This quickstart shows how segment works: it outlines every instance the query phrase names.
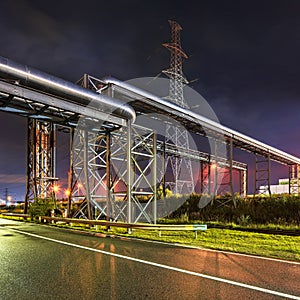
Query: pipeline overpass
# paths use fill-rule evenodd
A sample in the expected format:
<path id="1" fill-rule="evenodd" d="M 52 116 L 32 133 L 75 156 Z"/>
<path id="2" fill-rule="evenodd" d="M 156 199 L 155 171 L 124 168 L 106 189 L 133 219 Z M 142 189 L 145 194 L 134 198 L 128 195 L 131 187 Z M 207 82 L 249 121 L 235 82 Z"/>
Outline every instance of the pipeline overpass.
<path id="1" fill-rule="evenodd" d="M 87 217 L 94 218 L 109 216 L 116 220 L 120 219 L 132 222 L 143 220 L 154 223 L 157 218 L 157 187 L 164 184 L 164 172 L 157 168 L 158 160 L 163 160 L 168 156 L 184 156 L 200 163 L 199 169 L 202 193 L 216 194 L 215 186 L 217 178 L 212 176 L 211 166 L 216 165 L 227 172 L 228 182 L 228 191 L 233 194 L 233 173 L 237 171 L 240 175 L 241 187 L 239 193 L 247 195 L 247 164 L 233 160 L 233 147 L 252 153 L 255 158 L 255 192 L 258 192 L 260 183 L 270 187 L 271 160 L 289 167 L 290 193 L 295 193 L 295 180 L 298 192 L 300 159 L 281 150 L 273 147 L 182 107 L 168 101 L 146 91 L 114 78 L 99 79 L 86 75 L 76 84 L 64 80 L 1 57 L 0 62 L 0 111 L 17 114 L 28 119 L 27 191 L 26 201 L 39 197 L 45 197 L 51 192 L 51 187 L 56 180 L 54 156 L 55 148 L 54 142 L 55 126 L 59 125 L 69 128 L 72 137 L 71 162 L 70 168 L 73 175 L 69 179 L 69 203 L 81 201 L 82 205 L 78 211 L 78 217 L 86 211 Z M 214 139 L 224 144 L 227 150 L 227 157 L 221 157 L 195 149 L 182 149 L 157 139 L 157 133 L 150 128 L 146 128 L 136 123 L 136 115 L 157 113 L 177 122 L 192 133 Z"/>

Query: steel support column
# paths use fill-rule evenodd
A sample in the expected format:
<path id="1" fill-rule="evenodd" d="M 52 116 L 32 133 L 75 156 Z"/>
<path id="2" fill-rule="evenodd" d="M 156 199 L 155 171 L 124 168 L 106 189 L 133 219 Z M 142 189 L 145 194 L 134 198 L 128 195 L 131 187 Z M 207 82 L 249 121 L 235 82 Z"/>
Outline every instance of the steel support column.
<path id="1" fill-rule="evenodd" d="M 162 154 L 162 186 L 163 196 L 165 199 L 166 195 L 166 145 L 165 141 L 163 141 Z"/>
<path id="2" fill-rule="evenodd" d="M 210 195 L 211 193 L 211 167 L 210 158 L 208 162 L 206 162 L 202 160 L 200 162 L 200 193 L 202 194 L 206 194 Z"/>
<path id="3" fill-rule="evenodd" d="M 112 132 L 107 131 L 91 132 L 80 129 L 77 133 L 73 148 L 74 155 L 74 172 L 76 180 L 77 189 L 73 189 L 73 199 L 81 199 L 85 198 L 87 201 L 80 206 L 75 216 L 80 217 L 86 217 L 89 202 L 93 210 L 92 217 L 96 219 L 104 217 L 115 221 L 120 220 L 128 222 L 136 222 L 140 220 L 146 221 L 151 223 L 156 221 L 156 134 L 151 130 L 133 125 L 128 121 L 128 126 L 117 129 Z M 150 177 L 146 174 L 153 172 Z M 81 189 L 78 188 L 80 183 Z"/>
<path id="4" fill-rule="evenodd" d="M 297 184 L 296 182 L 298 190 L 296 192 L 299 196 L 299 190 L 300 192 L 299 188 L 300 190 L 300 166 L 298 163 L 297 166 L 297 178 L 296 176 L 297 180 Z"/>
<path id="5" fill-rule="evenodd" d="M 300 178 L 300 165 L 294 164 L 296 165 L 289 165 L 289 194 L 293 195 L 297 195 L 299 194 Z"/>
<path id="6" fill-rule="evenodd" d="M 153 141 L 152 145 L 153 153 L 153 159 L 152 170 L 149 171 L 152 171 L 152 180 L 153 202 L 153 223 L 156 224 L 157 220 L 157 136 L 155 132 L 153 134 Z"/>
<path id="7" fill-rule="evenodd" d="M 223 195 L 227 193 L 231 194 L 233 202 L 235 203 L 235 200 L 233 196 L 233 151 L 232 138 L 226 144 L 215 141 L 214 145 L 215 147 L 215 153 L 218 155 L 214 157 L 213 167 L 214 171 L 214 198 L 218 195 Z"/>
<path id="8" fill-rule="evenodd" d="M 77 211 L 74 216 L 90 217 L 97 219 L 107 215 L 106 210 L 106 197 L 107 199 L 106 190 L 106 152 L 107 148 L 106 143 L 106 137 L 105 132 L 89 130 L 82 125 L 82 128 L 78 128 L 74 137 L 73 148 L 73 160 L 74 182 L 72 190 L 72 199 L 79 207 L 78 211 Z"/>
<path id="9" fill-rule="evenodd" d="M 71 135 L 69 136 L 70 142 L 70 150 L 69 148 L 70 161 L 68 175 L 68 182 L 67 197 L 68 201 L 67 206 L 67 215 L 68 219 L 71 215 L 72 199 L 73 190 L 74 188 L 73 183 L 74 185 L 73 170 L 73 148 L 74 130 L 74 128 L 70 128 L 69 134 Z"/>
<path id="10" fill-rule="evenodd" d="M 83 133 L 83 160 L 84 180 L 84 184 L 86 193 L 85 194 L 85 198 L 87 202 L 88 218 L 88 219 L 92 219 L 91 202 L 90 182 L 89 165 L 89 148 L 88 131 L 84 130 Z"/>
<path id="11" fill-rule="evenodd" d="M 128 223 L 132 223 L 132 187 L 133 181 L 131 153 L 132 147 L 132 136 L 131 123 L 129 120 L 127 123 L 127 135 L 126 146 L 127 166 L 127 183 L 126 181 L 127 187 L 127 221 Z M 130 230 L 132 229 L 128 229 L 128 231 Z"/>
<path id="12" fill-rule="evenodd" d="M 111 157 L 111 133 L 109 132 L 107 132 L 106 137 L 106 203 L 107 209 L 106 220 L 109 221 L 110 221 L 113 215 L 114 215 L 113 206 L 111 202 L 112 201 L 111 196 L 111 163 L 110 165 Z"/>
<path id="13" fill-rule="evenodd" d="M 233 141 L 231 137 L 228 145 L 229 149 L 229 164 L 230 186 L 230 190 L 233 202 L 235 207 L 236 207 L 236 201 L 234 193 L 233 184 Z"/>
<path id="14" fill-rule="evenodd" d="M 270 154 L 266 157 L 258 156 L 260 155 L 255 155 L 254 158 L 254 179 L 255 183 L 254 188 L 255 186 L 254 195 L 256 195 L 263 194 L 271 196 L 270 181 Z"/>
<path id="15" fill-rule="evenodd" d="M 218 176 L 219 178 L 219 167 L 218 162 L 214 162 L 212 166 L 213 171 L 214 171 L 213 188 L 213 197 L 216 197 L 218 195 L 219 183 Z"/>
<path id="16" fill-rule="evenodd" d="M 208 184 L 208 195 L 211 195 L 211 183 L 212 185 L 211 176 L 211 162 L 209 159 L 208 166 L 208 171 L 207 175 L 208 181 L 207 180 Z"/>
<path id="17" fill-rule="evenodd" d="M 28 118 L 27 156 L 27 178 L 25 202 L 25 206 L 24 211 L 27 212 L 28 202 L 40 198 L 52 197 L 54 183 L 57 179 L 55 176 L 55 130 L 52 122 L 39 121 L 39 120 Z"/>
<path id="18" fill-rule="evenodd" d="M 248 170 L 246 169 L 242 170 L 239 170 L 239 192 L 242 197 L 246 197 L 248 193 L 248 183 L 247 185 L 248 178 L 247 173 L 248 175 Z"/>
<path id="19" fill-rule="evenodd" d="M 187 79 L 184 76 L 182 68 L 183 60 L 189 57 L 187 55 L 183 50 L 181 46 L 180 36 L 180 32 L 182 29 L 180 25 L 174 21 L 169 21 L 171 28 L 171 42 L 162 44 L 171 52 L 170 66 L 167 70 L 163 70 L 163 73 L 167 75 L 170 79 L 168 100 L 182 107 L 188 107 L 187 103 L 184 98 L 184 85 L 188 83 Z M 194 182 L 191 160 L 189 158 L 176 155 L 177 156 L 168 156 L 167 159 L 166 164 L 170 163 L 172 172 L 174 179 L 168 182 L 169 187 L 174 194 L 191 194 L 194 190 L 195 185 Z M 172 143 L 177 147 L 189 148 L 189 144 L 188 131 L 183 127 L 178 127 L 178 125 L 174 125 L 166 124 L 166 134 L 165 138 L 167 143 Z"/>
<path id="20" fill-rule="evenodd" d="M 134 210 L 135 210 L 133 222 L 144 221 L 155 224 L 157 215 L 156 207 L 157 185 L 157 177 L 156 154 L 157 149 L 156 140 L 156 132 L 142 127 L 136 126 L 132 126 L 132 138 L 133 140 L 131 154 L 131 159 L 134 171 L 132 175 L 132 201 Z"/>

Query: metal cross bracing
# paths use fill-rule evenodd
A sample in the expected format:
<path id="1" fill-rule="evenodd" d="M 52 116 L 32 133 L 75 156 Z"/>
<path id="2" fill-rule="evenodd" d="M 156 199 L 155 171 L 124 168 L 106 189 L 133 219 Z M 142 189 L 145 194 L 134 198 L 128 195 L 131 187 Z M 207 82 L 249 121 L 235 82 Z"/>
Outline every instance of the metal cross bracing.
<path id="1" fill-rule="evenodd" d="M 196 162 L 200 162 L 199 170 L 200 188 L 201 193 L 208 194 L 223 194 L 225 192 L 233 193 L 232 181 L 233 171 L 238 172 L 239 176 L 239 194 L 243 196 L 247 196 L 247 164 L 238 162 L 227 156 L 227 150 L 224 155 L 218 156 L 192 149 L 189 149 L 181 147 L 176 147 L 172 144 L 167 144 L 161 141 L 158 141 L 157 151 L 161 154 L 163 150 L 169 156 L 177 156 L 184 157 Z M 224 148 L 226 151 L 226 145 L 222 145 L 218 148 Z M 228 148 L 231 147 L 227 145 Z"/>
<path id="2" fill-rule="evenodd" d="M 254 160 L 255 158 L 254 165 L 254 176 L 255 186 L 254 195 L 264 194 L 267 195 L 271 195 L 270 182 L 270 170 L 271 164 L 269 154 L 266 158 L 265 156 L 254 155 Z"/>
<path id="3" fill-rule="evenodd" d="M 39 197 L 43 197 L 53 196 L 55 191 L 53 190 L 54 184 L 57 180 L 55 176 L 55 148 L 54 141 L 55 135 L 54 124 L 59 124 L 70 127 L 76 126 L 79 120 L 83 119 L 87 120 L 95 126 L 99 123 L 105 125 L 106 129 L 112 126 L 125 126 L 126 120 L 135 118 L 135 112 L 129 106 L 114 99 L 103 96 L 56 77 L 50 75 L 16 63 L 0 56 L 0 110 L 19 115 L 23 117 L 28 117 L 27 162 L 27 183 L 25 201 L 25 213 L 29 202 Z M 70 212 L 70 205 L 67 210 Z"/>
<path id="4" fill-rule="evenodd" d="M 220 156 L 217 156 L 210 158 L 209 163 L 201 164 L 200 173 L 200 177 L 202 181 L 201 191 L 209 194 L 213 194 L 214 196 L 221 195 L 230 194 L 232 198 L 228 201 L 233 201 L 234 205 L 236 205 L 235 195 L 234 191 L 233 182 L 234 178 L 233 177 L 235 172 L 238 176 L 237 180 L 239 184 L 239 188 L 238 192 L 240 196 L 246 197 L 247 193 L 247 165 L 233 160 L 233 145 L 232 140 L 226 143 L 214 140 L 214 145 L 215 151 Z M 211 202 L 218 201 L 218 198 L 214 197 Z M 221 203 L 222 205 L 227 204 L 222 199 Z"/>
<path id="5" fill-rule="evenodd" d="M 76 215 L 91 218 L 105 218 L 111 220 L 121 220 L 131 222 L 146 221 L 152 223 L 156 223 L 156 190 L 157 186 L 156 179 L 156 133 L 152 130 L 148 129 L 129 123 L 127 126 L 110 128 L 105 130 L 105 126 L 98 130 L 94 128 L 88 132 L 83 123 L 83 129 L 77 128 L 73 143 L 74 152 L 73 157 L 74 182 L 85 188 L 83 192 L 86 196 L 84 198 L 84 205 L 80 207 Z M 85 74 L 78 82 L 81 86 L 95 91 L 99 93 L 104 85 L 103 82 L 94 77 Z M 82 198 L 82 195 L 78 195 L 76 190 L 72 189 L 76 192 L 72 193 L 73 198 Z"/>
<path id="6" fill-rule="evenodd" d="M 27 156 L 27 180 L 25 202 L 25 210 L 27 210 L 28 201 L 33 201 L 38 198 L 42 198 L 53 197 L 55 191 L 54 186 L 58 178 L 55 177 L 55 130 L 52 122 L 40 121 L 28 118 Z"/>
<path id="7" fill-rule="evenodd" d="M 208 194 L 221 195 L 227 193 L 232 193 L 231 188 L 230 168 L 227 163 L 227 165 L 221 165 L 216 161 L 212 163 L 210 162 L 201 161 L 199 173 L 199 179 L 201 184 L 200 189 L 201 194 Z M 233 161 L 232 170 L 238 174 L 238 180 L 239 188 L 238 192 L 240 196 L 245 197 L 247 196 L 247 188 L 248 172 L 246 164 L 241 168 L 235 166 Z M 214 187 L 218 187 L 218 189 L 214 191 Z"/>
<path id="8" fill-rule="evenodd" d="M 211 195 L 211 172 L 211 167 L 212 165 L 209 160 L 208 162 L 201 161 L 200 164 L 199 176 L 200 184 L 200 193 L 203 194 Z"/>
<path id="9" fill-rule="evenodd" d="M 261 142 L 255 139 L 200 115 L 189 110 L 181 107 L 146 91 L 125 82 L 112 78 L 104 78 L 103 81 L 107 84 L 107 88 L 113 89 L 115 97 L 122 99 L 122 95 L 126 95 L 126 99 L 130 104 L 138 112 L 145 114 L 157 113 L 170 118 L 174 119 L 191 132 L 197 134 L 215 139 L 225 139 L 226 143 L 231 143 L 234 148 L 248 152 L 257 156 L 259 161 L 265 161 L 269 160 L 280 164 L 290 166 L 295 165 L 297 170 L 300 163 L 300 158 L 294 156 L 276 148 Z M 261 163 L 258 163 L 256 167 L 254 183 L 257 195 L 258 189 L 258 182 L 264 178 L 265 183 L 268 185 L 268 169 L 260 167 Z M 243 190 L 247 189 L 248 183 L 243 179 Z M 296 186 L 300 187 L 300 181 L 297 176 Z M 296 189 L 290 188 L 291 192 Z M 239 177 L 245 179 L 244 175 Z M 267 172 L 263 171 L 265 169 Z"/>
<path id="10" fill-rule="evenodd" d="M 300 178 L 300 165 L 290 165 L 288 166 L 289 168 L 289 194 L 298 194 L 299 196 Z"/>
<path id="11" fill-rule="evenodd" d="M 250 153 L 266 157 L 269 155 L 271 160 L 284 165 L 300 164 L 300 158 L 297 157 L 255 139 L 237 131 L 229 128 L 217 122 L 207 118 L 192 111 L 181 107 L 144 90 L 123 81 L 111 77 L 102 79 L 107 85 L 106 89 L 112 89 L 116 98 L 121 99 L 125 97 L 127 101 L 137 112 L 146 114 L 157 113 L 168 117 L 177 121 L 189 131 L 193 133 L 222 140 L 230 142 L 232 138 L 233 147 L 246 151 Z"/>
<path id="12" fill-rule="evenodd" d="M 214 137 L 209 137 L 216 142 L 214 144 L 219 144 L 219 149 L 213 149 L 213 152 L 219 155 L 215 155 L 202 152 L 188 147 L 188 145 L 181 146 L 159 140 L 157 142 L 157 151 L 160 155 L 164 151 L 165 156 L 171 158 L 184 159 L 190 162 L 197 162 L 201 164 L 194 170 L 199 170 L 200 186 L 200 191 L 203 193 L 214 194 L 216 195 L 218 191 L 215 190 L 217 186 L 222 186 L 223 190 L 232 191 L 232 177 L 234 171 L 242 174 L 237 180 L 241 180 L 239 190 L 240 195 L 246 196 L 247 194 L 245 181 L 247 181 L 247 165 L 233 160 L 229 150 L 230 140 L 227 140 L 227 146 L 225 142 Z M 147 102 L 147 98 L 137 89 L 137 92 L 133 87 L 125 88 L 112 84 L 108 84 L 106 88 L 102 88 L 104 93 L 105 92 L 110 95 L 121 99 L 125 98 L 136 110 L 140 114 L 151 114 L 153 112 L 161 112 L 154 105 L 150 106 Z M 221 170 L 227 178 L 228 182 L 223 181 L 221 183 L 213 177 L 215 167 Z M 159 173 L 164 190 L 170 183 L 165 180 L 164 175 L 166 171 L 166 167 L 160 174 Z M 163 117 L 160 120 L 156 114 L 153 122 L 162 122 L 171 123 Z M 162 112 L 166 116 L 170 115 L 170 110 L 166 113 Z M 231 147 L 233 147 L 233 143 L 231 142 Z M 178 185 L 182 182 L 178 181 Z"/>
<path id="13" fill-rule="evenodd" d="M 76 84 L 81 86 L 85 88 L 93 91 L 99 93 L 101 93 L 102 88 L 105 88 L 105 85 L 102 80 L 99 79 L 95 77 L 85 73 L 76 83 Z"/>
<path id="14" fill-rule="evenodd" d="M 127 136 L 126 144 L 122 138 L 123 137 L 118 137 L 118 143 L 111 142 L 114 150 L 111 154 L 111 161 L 113 164 L 115 174 L 115 178 L 112 182 L 111 194 L 116 198 L 120 198 L 121 202 L 126 200 L 128 208 L 127 213 L 128 222 L 146 221 L 152 223 L 156 223 L 157 216 L 156 213 L 157 180 L 156 175 L 157 170 L 156 163 L 157 156 L 156 155 L 156 132 L 152 130 L 135 125 L 130 126 L 132 127 L 127 127 L 125 133 Z M 122 168 L 115 164 L 115 158 L 118 157 L 120 163 L 120 155 L 124 155 L 124 149 L 127 148 L 126 155 L 126 160 L 121 158 L 122 161 L 127 163 L 127 166 Z M 125 195 L 123 190 L 118 188 L 119 178 L 124 178 L 124 174 L 128 176 L 126 177 L 127 189 L 127 194 Z"/>
<path id="15" fill-rule="evenodd" d="M 81 205 L 81 210 L 85 217 L 102 216 L 110 209 L 108 199 L 118 198 L 123 205 L 114 206 L 113 216 L 131 221 L 146 219 L 155 222 L 155 192 L 157 171 L 152 177 L 152 182 L 148 178 L 148 171 L 141 175 L 139 170 L 155 168 L 157 152 L 159 152 L 159 146 L 154 146 L 155 137 L 141 143 L 146 133 L 135 134 L 132 124 L 135 118 L 135 112 L 148 114 L 154 112 L 175 120 L 191 132 L 204 136 L 223 139 L 233 147 L 242 149 L 263 158 L 261 161 L 267 161 L 267 177 L 260 178 L 269 181 L 270 177 L 270 166 L 269 161 L 275 161 L 289 166 L 290 192 L 296 191 L 292 182 L 299 188 L 299 171 L 300 159 L 294 156 L 217 123 L 176 104 L 120 81 L 113 79 L 103 79 L 101 86 L 95 85 L 93 91 L 87 92 L 87 88 L 81 89 L 58 78 L 48 77 L 27 67 L 16 66 L 0 59 L 0 109 L 4 111 L 35 119 L 38 127 L 45 125 L 44 136 L 40 140 L 44 140 L 50 131 L 46 129 L 46 124 L 56 123 L 71 127 L 76 125 L 79 120 L 84 120 L 79 136 L 82 153 L 74 158 L 77 169 L 77 179 L 69 180 L 69 186 L 73 188 L 73 193 L 90 205 L 86 210 Z M 32 154 L 28 159 L 29 170 L 28 174 L 29 194 L 33 194 L 35 188 L 33 172 L 38 169 L 36 157 Z M 197 154 L 199 161 L 211 167 L 214 162 L 220 163 L 219 158 Z M 239 167 L 239 163 L 235 164 L 231 156 L 223 162 L 231 171 Z M 121 172 L 122 168 L 115 168 L 111 162 L 124 161 L 121 156 L 125 157 L 126 172 Z M 100 90 L 104 92 L 108 86 L 112 87 L 113 94 L 110 99 L 95 92 Z M 179 146 L 172 150 L 172 146 L 164 143 L 170 154 L 176 156 L 182 151 Z M 103 197 L 97 191 L 103 187 L 102 182 L 106 188 L 106 202 L 102 201 Z M 117 140 L 121 141 L 116 152 L 111 153 L 112 146 L 108 147 L 108 143 L 118 144 Z M 105 157 L 106 176 L 101 177 L 101 171 L 104 167 L 101 155 Z M 196 154 L 190 149 L 185 149 L 185 155 L 190 158 Z M 257 167 L 256 175 L 262 174 L 266 169 Z M 122 97 L 126 97 L 125 102 L 130 102 L 130 106 L 121 101 Z M 93 201 L 101 202 L 101 206 L 93 205 Z M 44 158 L 38 158 L 39 163 L 46 162 Z M 96 101 L 88 106 L 90 98 Z M 45 185 L 41 184 L 36 190 L 41 190 Z M 152 154 L 147 153 L 153 144 Z M 49 178 L 55 180 L 54 172 Z M 149 213 L 149 208 L 154 209 L 153 214 Z M 149 186 L 141 184 L 143 179 Z M 30 134 L 34 135 L 35 130 L 31 130 Z M 38 150 L 38 157 L 42 157 L 41 153 Z M 80 187 L 80 181 L 86 185 Z M 140 145 L 138 150 L 134 145 Z M 28 138 L 31 142 L 35 138 Z M 149 168 L 147 163 L 153 164 Z M 257 175 L 256 182 L 260 179 Z"/>
<path id="16" fill-rule="evenodd" d="M 166 156 L 181 157 L 187 158 L 193 162 L 200 162 L 200 166 L 198 166 L 200 182 L 200 192 L 211 195 L 213 194 L 215 185 L 222 187 L 223 191 L 231 192 L 231 184 L 232 180 L 229 179 L 233 176 L 233 172 L 238 173 L 237 179 L 239 184 L 239 194 L 243 196 L 247 196 L 247 165 L 232 159 L 232 172 L 230 172 L 230 163 L 228 146 L 220 144 L 219 149 L 227 149 L 224 154 L 220 150 L 212 152 L 218 152 L 219 156 L 214 155 L 185 147 L 181 147 L 158 140 L 157 143 L 157 151 L 160 155 L 163 151 L 166 155 Z M 215 180 L 214 176 L 214 170 L 216 167 L 222 171 L 226 176 L 227 182 L 224 179 L 221 183 Z M 122 98 L 123 91 L 116 88 L 111 93 L 120 98 Z M 124 91 L 125 96 L 132 101 L 134 100 L 134 95 L 130 96 L 129 91 Z M 160 174 L 162 181 L 164 189 L 166 184 L 163 175 L 165 171 L 163 170 Z M 138 106 L 137 111 L 140 112 L 140 106 Z M 137 99 L 141 96 L 135 95 Z M 132 106 L 136 107 L 134 102 Z M 144 105 L 144 111 L 146 108 Z M 219 189 L 219 192 L 223 192 Z"/>
<path id="17" fill-rule="evenodd" d="M 47 76 L 38 78 L 34 85 L 34 90 L 29 81 L 24 83 L 21 76 L 18 80 L 12 78 L 5 73 L 4 76 L 0 81 L 0 110 L 6 112 L 16 114 L 28 118 L 27 159 L 27 173 L 25 203 L 25 211 L 27 211 L 28 202 L 40 197 L 52 197 L 53 193 L 52 189 L 57 178 L 54 175 L 55 169 L 54 165 L 55 161 L 55 147 L 54 143 L 55 135 L 54 124 L 58 124 L 70 127 L 76 126 L 78 120 L 86 118 L 90 120 L 94 123 L 104 120 L 109 120 L 112 124 L 125 125 L 125 120 L 112 114 L 108 114 L 92 106 L 86 106 L 86 103 L 75 102 L 74 95 L 71 94 L 69 87 L 73 83 L 67 83 L 57 78 L 54 81 L 46 82 Z M 39 90 L 36 85 L 41 83 L 44 80 L 48 87 L 53 85 L 53 90 L 50 94 L 42 85 Z M 11 69 L 15 71 L 14 77 L 22 71 L 18 67 Z M 57 83 L 61 81 L 62 87 L 55 90 Z M 81 94 L 81 91 L 76 88 L 74 92 Z M 31 71 L 32 76 L 36 73 Z M 91 95 L 86 96 L 89 100 Z M 27 71 L 30 72 L 30 67 Z"/>
<path id="18" fill-rule="evenodd" d="M 180 32 L 182 28 L 177 22 L 169 20 L 171 28 L 171 42 L 162 44 L 171 52 L 170 67 L 162 72 L 170 78 L 169 89 L 169 95 L 165 98 L 181 107 L 188 108 L 188 104 L 184 98 L 184 92 L 183 94 L 184 85 L 188 83 L 188 82 L 183 73 L 182 67 L 183 59 L 187 59 L 188 57 L 181 47 Z M 189 158 L 180 156 L 168 156 L 165 162 L 167 171 L 170 164 L 169 170 L 173 175 L 173 179 L 165 183 L 174 194 L 189 194 L 193 192 L 195 187 L 193 175 L 192 163 Z M 165 139 L 166 143 L 172 143 L 178 147 L 189 148 L 189 143 L 188 132 L 185 128 L 167 123 L 166 126 Z"/>
<path id="19" fill-rule="evenodd" d="M 105 218 L 111 220 L 120 220 L 134 223 L 140 221 L 145 221 L 151 223 L 156 223 L 156 135 L 154 131 L 134 125 L 130 125 L 111 132 L 106 131 L 90 132 L 80 128 L 74 138 L 73 145 L 73 155 L 74 187 L 72 193 L 73 200 L 84 202 L 76 213 L 76 217 L 94 218 L 95 219 Z"/>
<path id="20" fill-rule="evenodd" d="M 255 186 L 254 195 L 267 195 L 272 196 L 271 185 L 271 162 L 270 155 L 266 156 L 261 156 L 254 153 L 254 176 Z M 289 164 L 288 167 L 288 193 L 293 195 L 297 195 L 299 191 L 300 183 L 300 164 Z"/>
<path id="21" fill-rule="evenodd" d="M 192 164 L 191 160 L 185 156 L 172 156 L 167 153 L 166 168 L 166 172 L 172 171 L 173 178 L 170 181 L 166 182 L 167 187 L 175 194 L 191 194 L 194 190 L 194 182 Z M 177 127 L 176 125 L 172 125 L 166 124 L 166 135 L 165 139 L 166 143 L 172 144 L 176 147 L 184 148 L 185 149 L 189 149 L 188 132 L 183 128 Z"/>
<path id="22" fill-rule="evenodd" d="M 153 222 L 155 218 L 153 214 L 153 207 L 156 203 L 153 201 L 154 193 L 153 188 L 156 188 L 163 178 L 164 170 L 159 170 L 153 165 L 154 161 L 150 160 L 145 166 L 145 161 L 152 155 L 149 151 L 149 139 L 153 133 L 149 131 L 150 136 L 143 143 L 139 142 L 137 144 L 140 148 L 142 144 L 148 151 L 137 152 L 133 144 L 131 161 L 132 159 L 130 170 L 135 169 L 134 173 L 137 177 L 137 181 L 126 183 L 129 175 L 132 179 L 132 171 L 128 172 L 128 163 L 127 154 L 129 150 L 126 140 L 128 137 L 127 129 L 119 128 L 109 133 L 109 139 L 107 139 L 108 133 L 98 133 L 98 146 L 103 143 L 103 152 L 99 151 L 98 154 L 102 156 L 101 161 L 102 165 L 97 165 L 97 172 L 102 168 L 104 177 L 94 175 L 93 177 L 98 178 L 98 182 L 104 189 L 106 186 L 106 192 L 102 190 L 98 198 L 104 198 L 107 194 L 106 201 L 95 203 L 91 200 L 92 206 L 97 207 L 98 215 L 93 217 L 100 218 L 110 218 L 114 220 L 128 220 L 129 216 L 135 222 L 139 220 L 144 220 Z M 161 159 L 166 155 L 170 157 L 182 157 L 192 161 L 199 161 L 207 162 L 211 160 L 214 164 L 217 160 L 219 165 L 228 168 L 231 163 L 225 158 L 220 158 L 200 151 L 178 146 L 162 141 L 157 141 L 157 146 L 154 148 L 157 156 L 156 160 Z M 80 82 L 87 85 L 93 89 L 103 86 L 103 82 L 96 78 L 85 75 Z M 80 177 L 84 178 L 83 167 L 84 157 L 78 160 L 82 176 L 76 171 L 78 164 L 74 161 L 73 166 L 75 173 L 75 182 L 79 182 L 80 187 L 86 185 Z M 233 160 L 233 167 L 239 169 L 246 170 L 246 165 Z M 144 175 L 152 169 L 156 179 L 152 182 Z M 137 127 L 141 131 L 141 126 L 131 126 L 131 130 L 134 132 L 133 136 L 138 137 L 142 135 L 137 133 Z M 81 207 L 77 215 L 87 215 L 88 211 L 85 212 Z M 113 90 L 109 90 L 108 95 L 113 96 L 120 96 Z M 132 204 L 130 214 L 128 211 L 128 200 L 130 197 Z M 91 185 L 92 180 L 89 180 L 91 199 L 94 198 Z M 83 146 L 84 142 L 80 142 L 81 148 L 74 152 L 82 153 Z M 110 178 L 108 187 L 107 184 L 107 175 L 104 174 L 109 174 Z M 88 142 L 88 145 L 94 149 L 95 144 Z M 143 139 L 147 138 L 147 133 L 143 133 Z M 74 192 L 74 199 L 80 197 Z M 83 208 L 87 208 L 87 201 L 85 201 Z M 95 151 L 91 149 L 91 153 L 97 155 Z M 132 187 L 128 191 L 128 184 Z M 105 160 L 105 155 L 110 157 Z M 140 175 L 135 173 L 140 171 Z M 146 190 L 143 186 L 147 186 Z M 143 166 L 140 165 L 142 161 Z"/>
<path id="23" fill-rule="evenodd" d="M 221 144 L 219 147 L 217 141 L 215 141 L 215 148 L 216 148 L 220 149 L 216 153 L 222 153 L 221 157 L 228 157 L 229 166 L 224 168 L 225 167 L 221 166 L 217 161 L 215 164 L 214 170 L 215 174 L 214 178 L 215 182 L 214 187 L 214 195 L 223 195 L 227 192 L 228 194 L 229 192 L 232 197 L 232 199 L 235 206 L 237 204 L 236 203 L 233 186 L 233 148 L 232 139 L 231 139 L 225 144 Z M 214 198 L 213 201 L 215 200 Z"/>
<path id="24" fill-rule="evenodd" d="M 87 218 L 92 218 L 92 207 L 97 207 L 101 213 L 101 208 L 97 203 L 101 201 L 100 196 L 103 198 L 106 195 L 102 192 L 105 188 L 104 184 L 103 165 L 105 169 L 105 163 L 102 162 L 103 156 L 103 147 L 106 151 L 106 147 L 103 143 L 102 135 L 97 133 L 90 132 L 84 129 L 76 129 L 76 134 L 73 138 L 72 145 L 72 165 L 75 178 L 71 179 L 74 183 L 71 189 L 71 198 L 79 203 L 84 201 L 87 208 Z M 81 207 L 82 211 L 85 207 Z"/>

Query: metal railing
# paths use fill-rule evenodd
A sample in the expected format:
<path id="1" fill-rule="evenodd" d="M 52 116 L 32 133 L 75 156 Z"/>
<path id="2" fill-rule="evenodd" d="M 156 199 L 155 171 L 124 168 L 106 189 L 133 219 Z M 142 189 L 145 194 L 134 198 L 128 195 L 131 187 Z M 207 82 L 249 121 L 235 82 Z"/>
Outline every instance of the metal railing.
<path id="1" fill-rule="evenodd" d="M 207 230 L 207 224 L 174 224 L 176 225 L 170 224 L 159 224 L 137 223 L 113 222 L 110 221 L 100 220 L 76 219 L 72 218 L 54 217 L 42 216 L 38 217 L 38 218 L 39 222 L 44 223 L 52 222 L 53 223 L 62 222 L 65 224 L 83 224 L 91 226 L 96 226 L 106 227 L 108 230 L 110 227 L 125 228 L 127 229 L 128 233 L 132 233 L 133 229 L 146 230 L 157 230 L 159 233 L 159 237 L 161 237 L 161 231 L 194 231 L 194 237 L 197 238 L 197 232 Z M 29 214 L 11 213 L 2 213 L 3 216 L 17 217 L 21 219 L 28 219 L 33 218 Z"/>

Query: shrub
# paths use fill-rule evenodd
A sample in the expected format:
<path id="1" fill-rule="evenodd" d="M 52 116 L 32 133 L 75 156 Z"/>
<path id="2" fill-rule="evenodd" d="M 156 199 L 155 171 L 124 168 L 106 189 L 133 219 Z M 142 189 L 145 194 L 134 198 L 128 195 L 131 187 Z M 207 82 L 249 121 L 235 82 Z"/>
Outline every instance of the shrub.
<path id="1" fill-rule="evenodd" d="M 250 224 L 251 222 L 251 217 L 248 215 L 244 216 L 246 215 L 241 215 L 241 216 L 237 218 L 237 224 L 240 225 L 245 226 Z"/>
<path id="2" fill-rule="evenodd" d="M 55 206 L 52 198 L 36 198 L 34 202 L 30 205 L 29 210 L 29 215 L 30 213 L 31 217 L 45 216 L 51 216 L 51 212 L 54 208 Z"/>

